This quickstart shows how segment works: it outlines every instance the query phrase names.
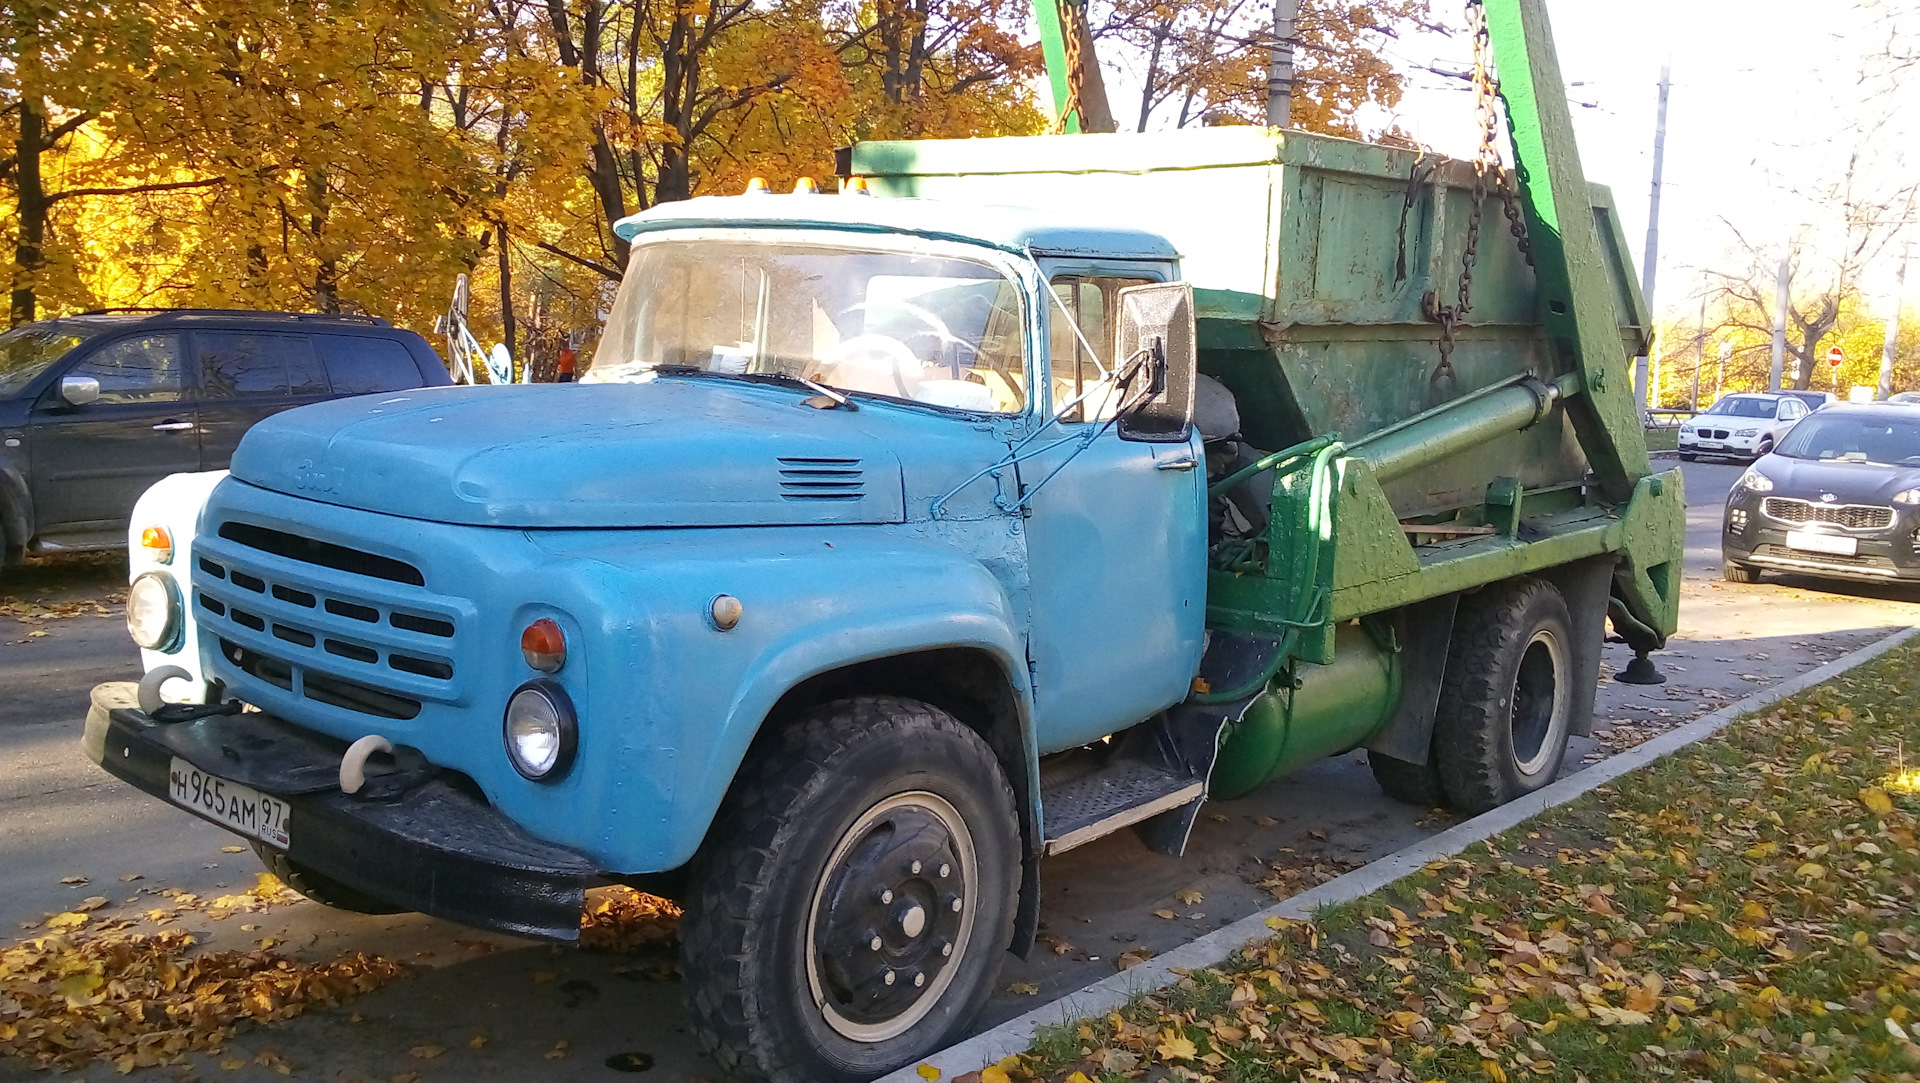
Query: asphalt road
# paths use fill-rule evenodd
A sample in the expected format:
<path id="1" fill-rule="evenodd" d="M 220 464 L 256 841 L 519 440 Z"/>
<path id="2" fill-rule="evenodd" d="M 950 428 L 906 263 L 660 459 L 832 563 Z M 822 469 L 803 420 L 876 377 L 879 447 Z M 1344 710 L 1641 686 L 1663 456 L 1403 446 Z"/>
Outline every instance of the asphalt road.
<path id="1" fill-rule="evenodd" d="M 674 982 L 662 981 L 665 947 L 630 955 L 556 949 L 417 916 L 362 917 L 301 903 L 220 922 L 190 913 L 181 920 L 214 947 L 248 947 L 269 936 L 300 957 L 323 958 L 348 949 L 375 952 L 415 965 L 415 976 L 336 1009 L 317 1011 L 286 1025 L 243 1033 L 235 1044 L 250 1064 L 229 1072 L 203 1057 L 199 1070 L 225 1080 L 280 1079 L 252 1057 L 277 1052 L 307 1080 L 386 1079 L 416 1071 L 423 1080 L 609 1079 L 608 1058 L 644 1052 L 657 1079 L 718 1079 L 718 1071 L 692 1048 Z M 54 603 L 103 593 L 121 578 L 112 561 L 36 570 L 0 588 L 0 841 L 0 927 L 12 930 L 99 894 L 115 900 L 104 913 L 145 909 L 163 887 L 212 896 L 249 887 L 259 869 L 250 854 L 223 852 L 233 836 L 110 779 L 80 757 L 75 743 L 92 684 L 136 676 L 137 658 L 116 616 L 83 615 L 27 623 L 10 618 L 22 598 Z M 982 1028 L 1109 974 L 1123 951 L 1159 952 L 1450 825 L 1446 815 L 1399 805 L 1378 794 L 1360 753 L 1330 759 L 1242 800 L 1210 805 L 1183 860 L 1150 853 L 1127 831 L 1046 862 L 1041 872 L 1046 901 L 1042 945 L 1027 962 L 1008 957 Z M 1603 677 L 1595 739 L 1578 739 L 1567 771 L 1920 620 L 1920 594 L 1900 588 L 1770 576 L 1756 586 L 1733 585 L 1718 579 L 1718 508 L 1740 467 L 1701 463 L 1686 466 L 1690 510 L 1681 633 L 1658 659 L 1671 679 L 1663 686 L 1631 687 Z M 38 1077 L 17 1062 L 0 1062 L 0 1080 Z M 429 1061 L 407 1051 L 428 1043 L 448 1050 Z M 1630 654 L 1609 646 L 1607 674 Z M 84 1073 L 89 1079 L 119 1078 L 104 1064 Z M 176 1079 L 176 1071 L 153 1070 L 133 1079 Z"/>

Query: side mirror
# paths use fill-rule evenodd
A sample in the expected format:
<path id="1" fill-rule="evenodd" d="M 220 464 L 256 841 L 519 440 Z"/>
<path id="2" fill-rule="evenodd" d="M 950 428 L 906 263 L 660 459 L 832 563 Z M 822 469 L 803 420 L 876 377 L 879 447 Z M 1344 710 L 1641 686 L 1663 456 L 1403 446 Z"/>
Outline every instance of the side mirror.
<path id="1" fill-rule="evenodd" d="M 98 400 L 101 395 L 99 382 L 96 378 L 70 375 L 62 378 L 58 388 L 58 396 L 67 405 L 77 407 L 88 405 Z"/>
<path id="2" fill-rule="evenodd" d="M 1193 292 L 1189 282 L 1171 282 L 1129 287 L 1118 292 L 1116 364 L 1128 387 L 1126 400 L 1117 418 L 1116 429 L 1121 439 L 1129 441 L 1183 443 L 1190 439 L 1193 422 L 1196 363 L 1196 339 Z"/>

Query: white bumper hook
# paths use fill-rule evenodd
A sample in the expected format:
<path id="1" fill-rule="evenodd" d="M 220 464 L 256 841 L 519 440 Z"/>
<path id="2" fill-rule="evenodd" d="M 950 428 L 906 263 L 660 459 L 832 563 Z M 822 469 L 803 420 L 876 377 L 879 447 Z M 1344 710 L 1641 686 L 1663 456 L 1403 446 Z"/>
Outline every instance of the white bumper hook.
<path id="1" fill-rule="evenodd" d="M 389 740 L 379 735 L 366 735 L 352 743 L 343 757 L 339 771 L 339 784 L 342 791 L 348 794 L 357 793 L 365 783 L 364 765 L 371 755 L 382 752 L 391 753 L 394 747 Z"/>

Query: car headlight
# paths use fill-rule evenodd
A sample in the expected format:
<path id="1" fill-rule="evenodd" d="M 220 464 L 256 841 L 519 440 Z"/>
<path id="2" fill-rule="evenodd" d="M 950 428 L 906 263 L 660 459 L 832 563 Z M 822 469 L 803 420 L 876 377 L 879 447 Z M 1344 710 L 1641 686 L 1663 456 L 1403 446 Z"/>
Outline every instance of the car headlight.
<path id="1" fill-rule="evenodd" d="M 129 587 L 126 605 L 126 621 L 129 634 L 138 646 L 144 649 L 172 653 L 180 648 L 181 610 L 179 591 L 172 578 L 163 572 L 148 572 L 137 577 Z"/>
<path id="2" fill-rule="evenodd" d="M 577 722 L 573 704 L 563 687 L 551 680 L 537 679 L 520 686 L 511 697 L 504 716 L 503 735 L 508 756 L 517 772 L 529 780 L 550 781 L 563 775 L 570 764 L 577 742 Z"/>
<path id="3" fill-rule="evenodd" d="M 1914 488 L 1896 494 L 1892 497 L 1892 501 L 1897 504 L 1910 505 L 1920 505 L 1920 488 Z"/>
<path id="4" fill-rule="evenodd" d="M 1751 437 L 1757 434 L 1759 430 L 1756 428 L 1746 428 L 1738 430 L 1733 434 L 1737 437 Z"/>
<path id="5" fill-rule="evenodd" d="M 1741 477 L 1737 484 L 1751 491 L 1763 493 L 1772 491 L 1775 487 L 1772 480 L 1756 469 L 1750 467 Z"/>

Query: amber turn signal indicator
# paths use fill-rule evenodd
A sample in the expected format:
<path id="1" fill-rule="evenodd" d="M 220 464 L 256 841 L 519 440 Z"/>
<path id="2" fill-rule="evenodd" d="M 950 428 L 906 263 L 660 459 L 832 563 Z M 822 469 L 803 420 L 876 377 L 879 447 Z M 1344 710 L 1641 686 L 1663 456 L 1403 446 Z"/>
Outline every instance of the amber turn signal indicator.
<path id="1" fill-rule="evenodd" d="M 546 673 L 558 672 L 564 665 L 566 660 L 566 646 L 563 632 L 556 622 L 548 618 L 541 618 L 528 625 L 522 633 L 521 648 L 527 665 L 536 670 Z"/>
<path id="2" fill-rule="evenodd" d="M 163 526 L 149 526 L 142 531 L 140 542 L 141 549 L 146 552 L 149 557 L 162 564 L 170 563 L 173 556 L 173 543 L 169 531 Z"/>

